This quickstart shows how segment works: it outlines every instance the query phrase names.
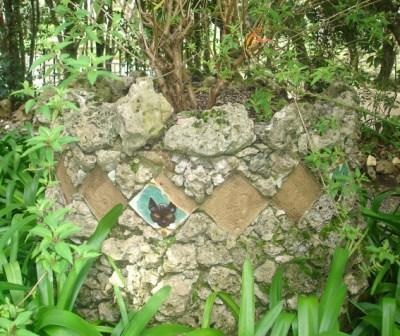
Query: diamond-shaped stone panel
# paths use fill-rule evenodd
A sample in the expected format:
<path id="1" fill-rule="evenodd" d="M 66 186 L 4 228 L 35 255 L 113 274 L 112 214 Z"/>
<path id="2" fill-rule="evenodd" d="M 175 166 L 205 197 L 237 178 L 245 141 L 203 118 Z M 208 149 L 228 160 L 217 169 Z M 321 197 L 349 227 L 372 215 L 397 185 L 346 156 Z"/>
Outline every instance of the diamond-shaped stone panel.
<path id="1" fill-rule="evenodd" d="M 218 225 L 234 235 L 238 235 L 242 232 L 252 223 L 262 209 L 263 210 L 269 202 L 259 194 L 259 193 L 245 178 L 238 174 L 234 174 L 229 177 L 221 186 L 217 188 L 209 198 L 205 202 L 202 207 L 205 212 L 213 218 Z"/>
<path id="2" fill-rule="evenodd" d="M 175 204 L 189 214 L 196 210 L 198 207 L 197 203 L 190 198 L 184 193 L 182 189 L 177 187 L 164 173 L 162 173 L 155 178 L 155 183 L 161 187 L 171 200 Z"/>
<path id="3" fill-rule="evenodd" d="M 101 219 L 111 208 L 118 204 L 122 204 L 125 206 L 127 205 L 127 201 L 123 195 L 113 184 L 99 166 L 96 166 L 86 178 L 83 183 L 81 191 L 89 207 L 97 219 Z"/>
<path id="4" fill-rule="evenodd" d="M 60 187 L 66 202 L 69 203 L 72 201 L 72 197 L 77 191 L 75 187 L 74 187 L 70 177 L 68 176 L 65 165 L 64 164 L 64 160 L 65 156 L 63 155 L 62 155 L 58 163 L 56 170 L 56 177 L 60 184 Z"/>
<path id="5" fill-rule="evenodd" d="M 313 175 L 300 163 L 291 173 L 284 183 L 279 191 L 273 198 L 273 200 L 277 206 L 284 210 L 293 221 L 297 222 L 303 216 L 305 212 L 311 208 L 313 204 L 320 196 L 322 192 L 320 185 L 316 181 Z"/>

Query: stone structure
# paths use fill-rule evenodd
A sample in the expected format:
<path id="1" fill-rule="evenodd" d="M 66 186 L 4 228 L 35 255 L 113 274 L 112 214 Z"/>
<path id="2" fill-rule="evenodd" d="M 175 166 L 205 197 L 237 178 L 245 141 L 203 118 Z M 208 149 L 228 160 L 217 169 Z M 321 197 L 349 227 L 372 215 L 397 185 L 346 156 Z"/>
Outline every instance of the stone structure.
<path id="1" fill-rule="evenodd" d="M 253 123 L 242 105 L 230 104 L 215 108 L 200 115 L 185 113 L 178 115 L 174 124 L 168 128 L 166 121 L 171 115 L 172 109 L 161 95 L 155 92 L 149 79 L 139 79 L 130 87 L 128 95 L 112 103 L 97 103 L 82 92 L 74 92 L 71 96 L 79 104 L 79 110 L 65 114 L 62 121 L 68 133 L 79 138 L 79 142 L 71 146 L 61 159 L 58 171 L 60 204 L 71 206 L 70 219 L 82 227 L 81 236 L 85 239 L 94 229 L 96 221 L 105 211 L 104 206 L 110 207 L 117 202 L 127 203 L 151 181 L 159 181 L 174 202 L 191 212 L 189 218 L 174 230 L 158 230 L 151 227 L 128 206 L 119 220 L 119 225 L 103 245 L 103 252 L 113 258 L 121 268 L 126 280 L 124 290 L 128 303 L 137 309 L 160 287 L 167 284 L 172 286 L 172 294 L 157 316 L 158 321 L 176 321 L 196 325 L 201 317 L 204 301 L 211 291 L 220 290 L 239 295 L 241 267 L 246 256 L 250 257 L 255 270 L 256 287 L 255 292 L 261 304 L 267 304 L 266 290 L 277 267 L 283 264 L 288 288 L 286 294 L 288 304 L 294 304 L 296 295 L 320 289 L 328 268 L 328 260 L 339 239 L 331 220 L 335 215 L 335 207 L 329 197 L 323 193 L 315 179 L 301 162 L 309 147 L 340 146 L 351 156 L 355 153 L 358 134 L 357 115 L 350 110 L 327 103 L 301 104 L 299 109 L 292 103 L 275 114 L 269 123 Z M 94 269 L 80 296 L 81 311 L 90 317 L 110 319 L 116 318 L 111 285 L 115 276 L 102 258 Z M 299 113 L 307 126 L 320 117 L 337 117 L 337 128 L 323 135 L 312 129 L 305 131 Z M 229 331 L 234 326 L 234 319 L 222 305 L 216 305 L 217 326 Z M 337 97 L 348 105 L 357 104 L 356 98 L 351 91 L 337 92 Z M 361 287 L 364 283 L 360 280 L 351 282 Z"/>

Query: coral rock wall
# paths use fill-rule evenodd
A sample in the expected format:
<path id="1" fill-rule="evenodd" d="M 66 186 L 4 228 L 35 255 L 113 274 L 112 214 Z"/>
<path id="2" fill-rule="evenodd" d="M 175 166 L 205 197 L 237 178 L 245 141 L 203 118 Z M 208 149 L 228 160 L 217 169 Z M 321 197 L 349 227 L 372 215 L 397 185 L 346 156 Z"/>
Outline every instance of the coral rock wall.
<path id="1" fill-rule="evenodd" d="M 239 295 L 241 267 L 246 256 L 250 256 L 255 270 L 256 287 L 255 292 L 260 303 L 267 303 L 266 290 L 277 267 L 283 264 L 288 285 L 286 293 L 288 306 L 295 305 L 297 293 L 318 290 L 326 273 L 331 253 L 339 240 L 338 233 L 331 221 L 335 214 L 335 206 L 301 162 L 311 145 L 316 147 L 339 146 L 351 157 L 357 149 L 358 127 L 357 115 L 349 109 L 322 102 L 312 104 L 300 104 L 300 110 L 292 103 L 275 114 L 269 123 L 255 123 L 250 119 L 244 106 L 237 104 L 227 104 L 202 113 L 181 113 L 171 122 L 172 109 L 163 97 L 154 91 L 151 80 L 143 77 L 131 85 L 128 94 L 111 103 L 97 103 L 89 93 L 75 88 L 71 96 L 80 109 L 65 114 L 60 121 L 65 124 L 68 134 L 79 137 L 79 142 L 70 146 L 61 159 L 58 169 L 59 187 L 49 191 L 63 206 L 67 205 L 72 209 L 68 217 L 82 228 L 80 235 L 83 239 L 92 233 L 98 220 L 112 205 L 120 202 L 127 205 L 118 226 L 103 245 L 103 252 L 115 260 L 126 279 L 124 290 L 128 304 L 138 308 L 159 288 L 167 284 L 173 286 L 170 297 L 157 316 L 158 321 L 176 321 L 194 324 L 198 323 L 206 297 L 211 291 L 220 290 Z M 93 271 L 80 296 L 80 311 L 93 318 L 116 319 L 117 308 L 113 306 L 112 286 L 116 278 L 102 257 Z M 173 228 L 157 228 L 156 223 L 149 223 L 127 204 L 143 190 L 149 182 L 162 187 L 169 199 L 189 217 Z M 323 135 L 312 129 L 305 132 L 299 113 L 307 126 L 320 117 L 335 117 L 340 124 Z M 213 312 L 218 316 L 217 323 L 227 331 L 234 326 L 234 319 L 221 304 Z M 335 96 L 350 106 L 358 103 L 352 91 L 342 91 Z"/>

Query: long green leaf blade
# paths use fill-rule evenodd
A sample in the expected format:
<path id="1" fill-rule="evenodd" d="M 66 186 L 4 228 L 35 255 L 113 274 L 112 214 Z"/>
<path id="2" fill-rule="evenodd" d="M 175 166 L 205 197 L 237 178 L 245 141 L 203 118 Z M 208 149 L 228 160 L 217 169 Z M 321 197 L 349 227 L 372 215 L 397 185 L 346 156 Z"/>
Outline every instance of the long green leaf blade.
<path id="1" fill-rule="evenodd" d="M 234 317 L 237 322 L 239 320 L 239 316 L 240 308 L 239 306 L 232 297 L 232 296 L 227 293 L 223 292 L 217 292 L 218 298 L 220 298 L 230 311 Z"/>
<path id="2" fill-rule="evenodd" d="M 288 335 L 290 327 L 292 323 L 295 318 L 295 315 L 290 313 L 281 313 L 278 318 L 272 329 L 271 336 L 284 336 Z"/>
<path id="3" fill-rule="evenodd" d="M 283 302 L 279 302 L 281 303 L 276 304 L 272 309 L 265 314 L 256 327 L 255 334 L 255 336 L 262 336 L 266 335 L 273 325 L 278 317 L 281 313 L 283 308 Z"/>
<path id="4" fill-rule="evenodd" d="M 343 277 L 348 258 L 348 251 L 341 248 L 337 248 L 334 254 L 330 270 L 325 288 L 321 298 L 320 310 L 321 318 L 319 332 L 323 332 L 333 330 L 337 325 L 337 320 L 339 316 L 341 307 L 345 298 L 346 288 L 343 281 Z"/>
<path id="5" fill-rule="evenodd" d="M 318 334 L 318 301 L 316 297 L 312 296 L 308 297 L 300 296 L 298 304 L 298 318 L 299 336 L 317 336 Z"/>
<path id="6" fill-rule="evenodd" d="M 184 325 L 176 324 L 166 324 L 164 325 L 156 326 L 149 329 L 144 330 L 141 335 L 142 336 L 174 336 L 183 334 L 192 330 L 192 328 Z"/>
<path id="7" fill-rule="evenodd" d="M 95 259 L 96 258 L 91 258 L 79 263 L 75 263 L 65 282 L 63 290 L 56 306 L 62 309 L 71 310 L 80 290 Z M 122 204 L 118 204 L 107 213 L 100 221 L 95 231 L 87 242 L 92 247 L 94 251 L 100 251 L 102 243 L 112 229 L 118 221 L 118 217 L 122 214 L 123 208 Z"/>
<path id="8" fill-rule="evenodd" d="M 282 268 L 278 268 L 275 272 L 275 273 L 272 279 L 269 294 L 269 299 L 270 303 L 269 305 L 270 309 L 271 309 L 281 301 L 281 296 L 283 284 L 283 270 Z"/>
<path id="9" fill-rule="evenodd" d="M 101 334 L 97 331 L 95 327 L 90 324 L 74 313 L 53 307 L 46 307 L 39 310 L 35 325 L 35 329 L 37 332 L 44 329 L 45 330 L 49 327 L 55 331 L 59 328 L 68 330 L 72 333 L 76 334 L 80 336 L 101 336 Z"/>
<path id="10" fill-rule="evenodd" d="M 251 263 L 249 259 L 246 259 L 243 266 L 241 297 L 240 309 L 239 318 L 239 327 L 238 336 L 253 336 L 254 334 L 255 305 L 254 298 L 254 282 L 253 271 Z"/>
<path id="11" fill-rule="evenodd" d="M 393 298 L 386 297 L 382 299 L 382 328 L 381 335 L 384 336 L 394 336 L 395 320 L 396 306 L 396 302 L 394 298 Z"/>
<path id="12" fill-rule="evenodd" d="M 217 297 L 217 293 L 215 292 L 213 293 L 212 293 L 207 297 L 204 308 L 203 317 L 202 321 L 201 328 L 209 328 L 211 323 L 213 307 L 215 303 L 215 301 Z"/>
<path id="13" fill-rule="evenodd" d="M 154 316 L 167 298 L 171 290 L 171 286 L 165 286 L 155 293 L 137 313 L 133 317 L 130 321 L 128 326 L 121 335 L 123 336 L 138 336 L 142 333 L 146 326 Z"/>

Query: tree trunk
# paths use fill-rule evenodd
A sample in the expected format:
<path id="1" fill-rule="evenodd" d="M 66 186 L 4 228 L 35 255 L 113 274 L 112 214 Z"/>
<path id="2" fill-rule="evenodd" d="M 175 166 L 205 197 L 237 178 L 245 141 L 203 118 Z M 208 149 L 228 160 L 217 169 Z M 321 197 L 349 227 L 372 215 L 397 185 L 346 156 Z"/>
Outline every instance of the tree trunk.
<path id="1" fill-rule="evenodd" d="M 97 26 L 101 26 L 103 29 L 98 29 L 97 31 L 97 35 L 99 42 L 96 42 L 96 57 L 100 57 L 104 55 L 105 45 L 104 27 L 105 21 L 105 16 L 104 12 L 106 7 L 102 4 L 97 15 L 97 17 L 96 22 Z M 104 64 L 102 64 L 100 68 L 104 68 Z"/>
<path id="2" fill-rule="evenodd" d="M 113 25 L 112 18 L 112 14 L 113 10 L 112 3 L 111 1 L 107 7 L 107 14 L 108 18 L 107 25 L 107 30 L 106 34 L 107 38 L 105 40 L 105 51 L 106 55 L 110 55 L 113 56 L 115 47 L 113 43 L 114 43 L 112 37 L 112 23 Z M 112 70 L 112 59 L 106 61 L 106 70 L 111 72 Z"/>
<path id="3" fill-rule="evenodd" d="M 380 71 L 376 79 L 376 81 L 381 87 L 385 87 L 390 77 L 395 60 L 396 55 L 394 45 L 390 40 L 385 40 L 382 45 L 383 53 L 381 64 Z"/>
<path id="4" fill-rule="evenodd" d="M 29 57 L 29 69 L 30 69 L 33 63 L 35 54 L 36 52 L 36 39 L 38 30 L 38 26 L 40 21 L 40 13 L 39 0 L 30 0 L 31 10 L 31 29 Z M 33 75 L 31 71 L 28 74 L 28 79 L 31 84 Z"/>
<path id="5" fill-rule="evenodd" d="M 3 48 L 6 50 L 1 50 L 6 60 L 10 61 L 5 66 L 7 70 L 5 71 L 8 75 L 6 77 L 7 86 L 8 90 L 12 91 L 20 87 L 25 78 L 25 51 L 22 38 L 23 38 L 23 34 L 21 22 L 22 22 L 20 10 L 20 0 L 4 0 L 5 21 L 4 40 Z"/>

